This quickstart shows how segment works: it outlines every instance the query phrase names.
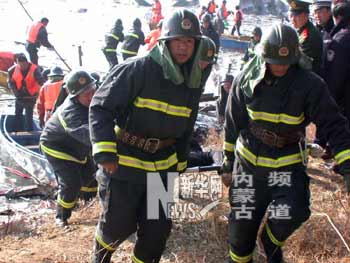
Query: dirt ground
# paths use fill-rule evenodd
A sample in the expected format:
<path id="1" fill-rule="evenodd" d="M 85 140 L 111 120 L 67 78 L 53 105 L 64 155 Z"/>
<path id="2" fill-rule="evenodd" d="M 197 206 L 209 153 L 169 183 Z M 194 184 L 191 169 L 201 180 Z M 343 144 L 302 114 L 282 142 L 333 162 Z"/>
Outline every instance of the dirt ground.
<path id="1" fill-rule="evenodd" d="M 349 247 L 350 241 L 350 197 L 345 194 L 341 176 L 334 174 L 324 162 L 317 159 L 312 159 L 309 163 L 308 172 L 311 178 L 312 204 L 312 215 L 308 221 L 288 239 L 284 247 L 284 254 L 288 263 L 350 263 L 350 251 Z M 35 214 L 28 214 L 24 225 L 6 229 L 7 235 L 0 226 L 1 233 L 0 246 L 0 263 L 7 263 L 13 262 L 18 263 L 40 262 L 47 263 L 64 263 L 89 262 L 91 254 L 95 228 L 100 210 L 98 200 L 86 204 L 81 204 L 73 213 L 70 223 L 70 227 L 66 229 L 59 229 L 54 224 L 54 212 L 39 216 Z M 195 220 L 181 221 L 175 222 L 166 250 L 160 262 L 203 263 L 209 263 L 224 262 L 228 254 L 227 220 L 226 216 L 229 212 L 226 192 L 223 199 L 224 203 L 213 210 L 205 217 Z M 125 241 L 113 255 L 113 262 L 131 262 L 130 258 L 134 244 L 130 241 Z M 265 262 L 265 258 L 259 249 L 256 249 L 255 262 Z M 217 138 L 210 138 L 209 143 L 218 146 Z M 200 203 L 205 201 L 192 199 L 183 201 Z"/>

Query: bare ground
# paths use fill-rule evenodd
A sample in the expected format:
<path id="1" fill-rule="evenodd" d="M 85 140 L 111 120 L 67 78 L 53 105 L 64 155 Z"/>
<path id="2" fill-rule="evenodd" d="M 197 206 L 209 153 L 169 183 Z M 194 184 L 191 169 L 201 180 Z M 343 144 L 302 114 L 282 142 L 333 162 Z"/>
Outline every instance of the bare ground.
<path id="1" fill-rule="evenodd" d="M 314 159 L 309 162 L 308 172 L 311 178 L 312 204 L 312 217 L 289 238 L 284 248 L 287 263 L 350 263 L 350 250 L 346 247 L 350 242 L 350 198 L 344 192 L 341 176 L 334 174 L 321 160 Z M 35 214 L 27 214 L 22 226 L 13 226 L 5 229 L 0 227 L 2 234 L 0 241 L 0 263 L 20 262 L 27 263 L 33 262 L 58 263 L 89 262 L 91 254 L 94 234 L 100 208 L 97 200 L 79 207 L 74 213 L 70 220 L 71 226 L 67 229 L 59 229 L 54 224 L 54 212 L 39 216 Z M 210 263 L 223 262 L 228 255 L 227 232 L 227 220 L 225 216 L 229 211 L 227 200 L 227 194 L 224 194 L 224 204 L 211 211 L 207 217 L 194 220 L 187 220 L 175 222 L 167 247 L 161 262 L 186 262 Z M 112 262 L 130 262 L 133 246 L 133 242 L 125 241 L 114 254 Z M 208 143 L 218 148 L 220 144 L 218 139 L 212 131 Z M 265 262 L 265 258 L 257 249 L 255 256 L 255 262 Z M 206 200 L 186 200 L 191 202 L 200 203 Z M 309 138 L 315 132 L 310 130 Z"/>

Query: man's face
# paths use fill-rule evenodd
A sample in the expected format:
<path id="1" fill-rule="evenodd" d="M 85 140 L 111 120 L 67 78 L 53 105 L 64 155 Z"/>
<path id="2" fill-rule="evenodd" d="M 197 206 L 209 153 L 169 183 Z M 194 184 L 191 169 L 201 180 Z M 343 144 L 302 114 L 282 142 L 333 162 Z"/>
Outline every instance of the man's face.
<path id="1" fill-rule="evenodd" d="M 169 40 L 169 42 L 168 47 L 173 59 L 175 63 L 181 65 L 187 62 L 192 56 L 194 52 L 195 44 L 195 39 L 191 37 L 180 37 Z"/>
<path id="2" fill-rule="evenodd" d="M 230 90 L 232 85 L 232 82 L 228 81 L 226 81 L 223 83 L 223 87 L 226 92 L 229 93 Z"/>
<path id="3" fill-rule="evenodd" d="M 202 26 L 203 28 L 208 29 L 209 27 L 209 22 L 208 21 L 204 21 L 202 24 Z"/>
<path id="4" fill-rule="evenodd" d="M 29 63 L 27 62 L 17 62 L 17 63 L 20 67 L 21 70 L 24 71 L 28 69 L 29 65 Z"/>
<path id="5" fill-rule="evenodd" d="M 77 98 L 78 100 L 83 106 L 88 107 L 89 107 L 90 104 L 94 94 L 96 90 L 96 86 L 95 84 L 91 84 L 87 89 L 80 94 L 79 94 Z"/>
<path id="6" fill-rule="evenodd" d="M 287 72 L 290 66 L 289 64 L 267 64 L 269 70 L 272 75 L 276 77 L 283 77 Z"/>
<path id="7" fill-rule="evenodd" d="M 319 25 L 324 26 L 328 23 L 329 19 L 331 19 L 331 11 L 330 9 L 326 7 L 322 7 L 322 8 L 315 10 L 314 14 L 315 20 L 318 26 Z"/>
<path id="8" fill-rule="evenodd" d="M 291 12 L 289 15 L 290 16 L 290 20 L 292 24 L 295 29 L 298 29 L 305 25 L 308 20 L 308 14 L 304 12 L 297 14 Z"/>

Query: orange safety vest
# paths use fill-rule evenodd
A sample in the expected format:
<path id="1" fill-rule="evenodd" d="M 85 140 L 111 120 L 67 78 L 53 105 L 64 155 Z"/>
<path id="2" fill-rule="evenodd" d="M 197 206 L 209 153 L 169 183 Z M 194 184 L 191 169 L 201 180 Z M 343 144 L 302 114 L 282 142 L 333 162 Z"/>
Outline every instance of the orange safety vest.
<path id="1" fill-rule="evenodd" d="M 227 12 L 227 7 L 224 5 L 222 5 L 223 13 L 223 18 L 226 19 L 229 15 L 228 10 Z"/>
<path id="2" fill-rule="evenodd" d="M 45 111 L 51 111 L 53 108 L 59 94 L 61 86 L 62 86 L 63 82 L 63 80 L 61 80 L 59 81 L 45 84 L 42 88 L 42 92 L 44 93 L 44 99 L 45 97 L 44 105 Z"/>
<path id="3" fill-rule="evenodd" d="M 40 22 L 36 22 L 38 23 L 34 23 L 31 27 L 28 34 L 28 39 L 27 39 L 29 43 L 35 44 L 37 40 L 37 38 L 39 31 L 43 26 L 44 28 L 44 24 Z"/>
<path id="4" fill-rule="evenodd" d="M 234 22 L 241 22 L 243 19 L 243 12 L 241 10 L 237 10 L 235 13 L 234 20 Z"/>
<path id="5" fill-rule="evenodd" d="M 159 36 L 160 38 L 161 33 L 161 29 L 159 28 L 151 31 L 150 32 L 147 36 L 144 41 L 146 43 L 148 43 L 147 47 L 147 51 L 152 49 L 157 43 Z"/>
<path id="6" fill-rule="evenodd" d="M 160 20 L 164 18 L 162 15 L 161 8 L 162 10 L 161 5 L 159 1 L 157 2 L 153 5 L 152 10 L 151 23 L 155 25 L 157 25 L 158 24 Z"/>
<path id="7" fill-rule="evenodd" d="M 30 95 L 33 96 L 37 94 L 40 88 L 40 86 L 34 76 L 34 73 L 38 66 L 31 63 L 30 64 L 30 68 L 24 80 L 26 85 L 26 88 Z M 22 88 L 23 75 L 19 65 L 16 65 L 15 69 L 12 76 L 12 81 L 16 83 L 16 89 L 19 90 Z"/>
<path id="8" fill-rule="evenodd" d="M 209 13 L 214 14 L 216 9 L 216 5 L 212 2 L 211 1 L 208 9 L 208 11 Z"/>

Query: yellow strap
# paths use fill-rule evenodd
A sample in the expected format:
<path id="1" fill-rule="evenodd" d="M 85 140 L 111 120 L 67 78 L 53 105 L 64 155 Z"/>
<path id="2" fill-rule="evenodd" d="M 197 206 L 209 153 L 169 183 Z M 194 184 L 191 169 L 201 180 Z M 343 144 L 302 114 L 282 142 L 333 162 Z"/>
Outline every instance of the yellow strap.
<path id="1" fill-rule="evenodd" d="M 230 143 L 226 141 L 224 143 L 224 149 L 225 151 L 234 152 L 235 146 L 235 144 Z"/>
<path id="2" fill-rule="evenodd" d="M 252 254 L 243 257 L 239 256 L 236 254 L 230 249 L 229 252 L 231 258 L 234 262 L 241 263 L 245 263 L 249 262 L 252 258 Z"/>
<path id="3" fill-rule="evenodd" d="M 98 191 L 98 187 L 86 187 L 84 186 L 80 188 L 80 191 L 83 192 L 89 192 L 91 193 L 96 192 Z"/>
<path id="4" fill-rule="evenodd" d="M 149 171 L 155 171 L 164 170 L 168 169 L 173 166 L 178 162 L 177 157 L 175 152 L 173 155 L 172 155 L 168 158 L 164 160 L 154 161 L 155 162 L 146 161 L 129 156 L 122 155 L 118 154 L 119 160 L 119 165 L 136 168 L 139 169 Z"/>
<path id="5" fill-rule="evenodd" d="M 131 51 L 123 49 L 121 49 L 121 52 L 127 54 L 133 55 L 137 55 L 138 52 L 136 51 Z"/>
<path id="6" fill-rule="evenodd" d="M 261 120 L 270 122 L 275 123 L 283 123 L 291 125 L 298 125 L 302 123 L 305 119 L 304 114 L 303 112 L 300 116 L 293 116 L 285 114 L 286 113 L 275 114 L 264 112 L 260 112 L 254 111 L 251 109 L 247 108 L 248 114 L 251 119 L 254 120 Z"/>
<path id="7" fill-rule="evenodd" d="M 74 206 L 76 202 L 77 201 L 70 202 L 66 202 L 58 196 L 57 199 L 58 204 L 67 209 L 72 209 Z"/>
<path id="8" fill-rule="evenodd" d="M 61 114 L 61 112 L 59 109 L 58 114 L 58 118 L 60 122 L 60 123 L 64 129 L 65 130 L 66 130 L 68 126 L 67 125 L 67 124 L 64 120 Z"/>
<path id="9" fill-rule="evenodd" d="M 283 240 L 282 242 L 278 240 L 277 239 L 272 233 L 272 232 L 267 222 L 265 225 L 265 227 L 266 231 L 272 243 L 275 244 L 275 245 L 280 247 L 284 245 L 285 242 Z"/>
<path id="10" fill-rule="evenodd" d="M 302 162 L 302 160 L 301 153 L 298 153 L 290 155 L 283 156 L 276 159 L 270 158 L 269 157 L 257 156 L 251 152 L 238 140 L 237 143 L 236 148 L 237 150 L 240 154 L 242 156 L 248 161 L 255 166 L 259 166 L 273 168 L 278 168 Z"/>
<path id="11" fill-rule="evenodd" d="M 119 41 L 119 37 L 114 34 L 110 33 L 107 33 L 107 35 L 115 39 L 115 40 Z"/>
<path id="12" fill-rule="evenodd" d="M 143 263 L 145 262 L 139 259 L 134 255 L 132 257 L 132 261 L 135 263 Z"/>
<path id="13" fill-rule="evenodd" d="M 92 149 L 93 155 L 94 155 L 98 153 L 103 152 L 117 153 L 117 144 L 116 142 L 106 141 L 102 141 L 93 144 L 93 151 Z"/>
<path id="14" fill-rule="evenodd" d="M 102 237 L 96 234 L 95 237 L 96 241 L 104 248 L 109 251 L 114 252 L 116 249 L 111 246 L 103 241 Z"/>
<path id="15" fill-rule="evenodd" d="M 137 39 L 140 37 L 136 34 L 132 33 L 128 33 L 127 35 L 126 33 L 126 36 L 130 36 L 136 38 Z"/>
<path id="16" fill-rule="evenodd" d="M 71 161 L 81 164 L 85 164 L 87 162 L 87 158 L 85 156 L 84 160 L 80 160 L 66 153 L 55 150 L 50 148 L 46 146 L 41 143 L 40 146 L 42 151 L 51 156 L 55 158 L 64 160 Z"/>
<path id="17" fill-rule="evenodd" d="M 147 108 L 153 110 L 162 112 L 166 114 L 176 116 L 189 118 L 192 111 L 192 109 L 182 106 L 178 106 L 172 105 L 162 101 L 151 99 L 147 99 L 139 97 L 137 97 L 134 102 L 134 106 L 141 108 Z"/>
<path id="18" fill-rule="evenodd" d="M 335 155 L 334 159 L 336 160 L 337 164 L 340 164 L 344 162 L 345 161 L 350 159 L 350 150 L 348 149 L 346 150 L 344 150 Z"/>
<path id="19" fill-rule="evenodd" d="M 116 52 L 116 49 L 113 49 L 107 48 L 105 49 L 104 50 L 104 51 L 109 52 Z"/>
<path id="20" fill-rule="evenodd" d="M 182 171 L 187 168 L 187 161 L 183 161 L 185 162 L 179 162 L 177 165 L 177 171 Z"/>

